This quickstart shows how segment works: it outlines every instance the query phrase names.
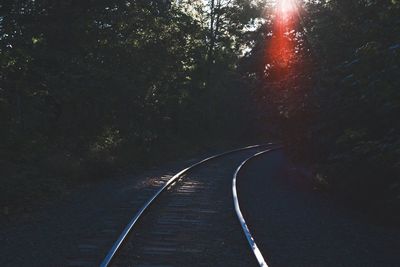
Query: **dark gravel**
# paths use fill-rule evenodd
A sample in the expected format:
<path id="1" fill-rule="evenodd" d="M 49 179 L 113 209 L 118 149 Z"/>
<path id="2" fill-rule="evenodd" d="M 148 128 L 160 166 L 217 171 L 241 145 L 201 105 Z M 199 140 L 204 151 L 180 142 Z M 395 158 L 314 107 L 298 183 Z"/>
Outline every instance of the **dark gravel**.
<path id="1" fill-rule="evenodd" d="M 263 156 L 249 163 L 238 179 L 238 192 L 242 210 L 255 239 L 267 262 L 271 266 L 350 266 L 375 266 L 379 267 L 390 266 L 400 266 L 400 229 L 387 228 L 369 223 L 364 219 L 349 209 L 344 208 L 327 196 L 307 189 L 311 187 L 302 179 L 300 174 L 294 175 L 287 175 L 293 171 L 288 169 L 288 163 L 282 151 L 277 151 Z"/>
<path id="2" fill-rule="evenodd" d="M 0 266 L 98 266 L 108 250 L 132 216 L 161 184 L 177 172 L 200 158 L 168 164 L 142 174 L 100 181 L 76 190 L 66 197 L 53 203 L 47 203 L 34 212 L 27 213 L 22 216 L 3 219 L 0 225 L 0 243 L 1 249 Z"/>

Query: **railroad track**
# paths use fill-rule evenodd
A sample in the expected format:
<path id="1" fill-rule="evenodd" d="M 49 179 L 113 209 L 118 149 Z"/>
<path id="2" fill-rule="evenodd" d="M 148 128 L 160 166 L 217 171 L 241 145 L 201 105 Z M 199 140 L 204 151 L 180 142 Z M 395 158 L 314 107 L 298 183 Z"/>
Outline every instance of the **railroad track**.
<path id="1" fill-rule="evenodd" d="M 253 266 L 257 263 L 262 267 L 267 265 L 252 236 L 241 213 L 236 188 L 236 181 L 245 164 L 258 156 L 278 148 L 272 144 L 266 144 L 247 147 L 230 151 L 207 158 L 179 172 L 164 184 L 143 206 L 133 217 L 114 244 L 100 266 L 189 266 L 193 265 L 208 266 L 222 265 L 227 266 Z M 235 211 L 245 235 L 241 234 L 237 222 L 234 218 Z M 246 236 L 250 249 L 244 249 Z M 229 193 L 231 187 L 233 195 Z M 251 257 L 251 251 L 255 256 Z M 233 173 L 233 181 L 227 177 L 232 178 Z"/>
<path id="2" fill-rule="evenodd" d="M 247 224 L 240 208 L 239 200 L 238 196 L 237 187 L 237 180 L 240 172 L 243 171 L 244 166 L 249 162 L 254 159 L 269 152 L 273 151 L 279 148 L 279 147 L 275 148 L 271 148 L 267 150 L 257 153 L 251 156 L 242 162 L 236 170 L 233 176 L 232 187 L 232 192 L 234 205 L 236 214 L 241 225 L 244 233 L 252 251 L 257 260 L 258 264 L 262 267 L 268 267 L 267 263 L 263 256 L 254 239 Z"/>

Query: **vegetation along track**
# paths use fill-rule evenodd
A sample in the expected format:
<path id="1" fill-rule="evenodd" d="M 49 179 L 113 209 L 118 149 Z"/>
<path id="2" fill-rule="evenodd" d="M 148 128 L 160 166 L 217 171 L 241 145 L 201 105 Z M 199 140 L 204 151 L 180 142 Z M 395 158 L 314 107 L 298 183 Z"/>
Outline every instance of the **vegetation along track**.
<path id="1" fill-rule="evenodd" d="M 201 161 L 183 170 L 174 176 L 151 197 L 135 215 L 123 231 L 100 266 L 150 266 L 162 264 L 168 264 L 176 266 L 192 265 L 205 266 L 212 264 L 224 264 L 241 266 L 249 264 L 256 264 L 249 250 L 243 249 L 246 245 L 246 241 L 235 218 L 230 191 L 231 178 L 237 166 L 246 158 L 273 145 L 265 144 L 242 148 L 216 155 Z M 152 204 L 157 200 L 157 206 Z"/>

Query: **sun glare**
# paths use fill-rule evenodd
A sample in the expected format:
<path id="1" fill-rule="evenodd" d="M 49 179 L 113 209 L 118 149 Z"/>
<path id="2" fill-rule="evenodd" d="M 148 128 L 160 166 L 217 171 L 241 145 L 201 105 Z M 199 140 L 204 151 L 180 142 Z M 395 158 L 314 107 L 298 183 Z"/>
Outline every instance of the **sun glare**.
<path id="1" fill-rule="evenodd" d="M 298 0 L 276 0 L 275 5 L 275 17 L 273 21 L 272 34 L 266 48 L 266 62 L 275 67 L 275 73 L 283 79 L 283 73 L 289 70 L 293 62 L 295 62 L 297 56 L 296 51 L 296 38 L 294 38 L 295 29 L 299 19 Z"/>
<path id="2" fill-rule="evenodd" d="M 296 0 L 277 0 L 277 5 L 276 5 L 278 13 L 279 13 L 283 15 L 288 15 L 296 11 Z"/>

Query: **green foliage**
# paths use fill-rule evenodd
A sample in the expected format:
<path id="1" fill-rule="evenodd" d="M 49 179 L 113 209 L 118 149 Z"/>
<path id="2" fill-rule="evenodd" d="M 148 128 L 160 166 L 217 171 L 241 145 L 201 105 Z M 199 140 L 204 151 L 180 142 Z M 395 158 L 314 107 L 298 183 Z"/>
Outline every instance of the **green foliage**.
<path id="1" fill-rule="evenodd" d="M 301 28 L 297 29 L 302 34 L 300 39 L 294 40 L 301 49 L 296 59 L 279 81 L 273 76 L 274 66 L 270 66 L 266 73 L 264 67 L 272 62 L 259 62 L 257 58 L 265 58 L 263 43 L 271 41 L 267 34 L 262 35 L 246 62 L 250 67 L 244 68 L 249 74 L 254 73 L 258 78 L 263 88 L 261 105 L 269 105 L 268 119 L 279 127 L 278 134 L 284 138 L 298 159 L 304 160 L 316 167 L 316 172 L 323 182 L 330 184 L 329 188 L 335 189 L 368 206 L 377 205 L 381 211 L 389 209 L 392 215 L 397 214 L 400 207 L 400 170 L 399 165 L 400 119 L 400 5 L 398 1 L 388 1 L 329 0 L 305 2 L 302 14 Z M 269 32 L 272 25 L 267 21 L 262 31 Z"/>
<path id="2" fill-rule="evenodd" d="M 215 142 L 227 136 L 229 140 L 235 140 L 247 130 L 249 96 L 245 94 L 247 85 L 241 81 L 236 69 L 243 37 L 242 28 L 257 15 L 254 7 L 242 1 L 231 1 L 215 7 L 213 14 L 219 16 L 219 32 L 211 32 L 209 28 L 209 10 L 202 1 L 197 1 L 195 11 L 183 1 L 175 2 L 157 0 L 103 1 L 72 1 L 19 0 L 15 1 L 3 1 L 0 8 L 0 161 L 16 164 L 17 168 L 31 166 L 41 166 L 36 172 L 53 176 L 84 176 L 88 169 L 97 169 L 101 166 L 121 166 L 132 165 L 142 167 L 170 156 L 175 156 L 183 150 L 194 150 L 206 144 Z M 214 38 L 212 60 L 208 57 L 211 34 Z"/>

